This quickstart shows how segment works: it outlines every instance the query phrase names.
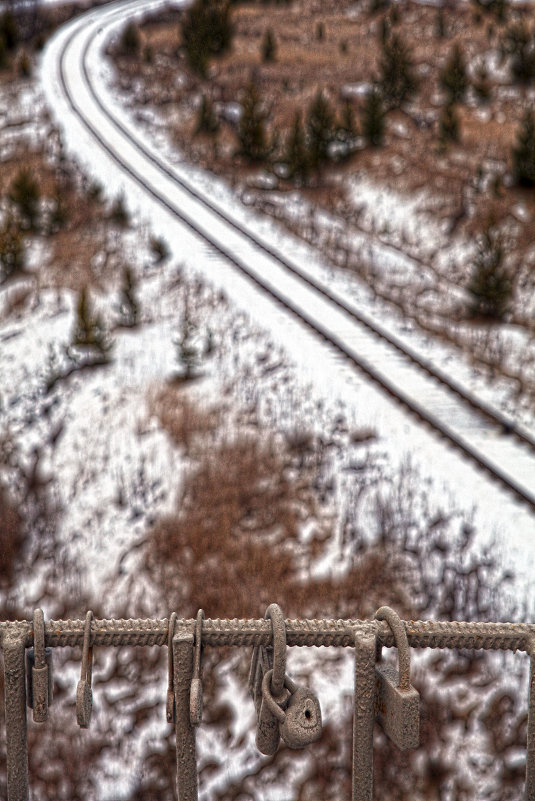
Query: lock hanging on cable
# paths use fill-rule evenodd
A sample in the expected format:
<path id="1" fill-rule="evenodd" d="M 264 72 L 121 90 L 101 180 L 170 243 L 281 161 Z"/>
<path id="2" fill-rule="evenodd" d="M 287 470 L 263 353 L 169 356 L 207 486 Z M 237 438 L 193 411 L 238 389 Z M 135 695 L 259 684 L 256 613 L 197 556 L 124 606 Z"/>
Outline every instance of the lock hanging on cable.
<path id="1" fill-rule="evenodd" d="M 397 614 L 390 607 L 380 607 L 375 614 L 376 619 L 386 621 L 391 628 L 398 651 L 399 671 L 392 666 L 381 662 L 381 647 L 378 642 L 377 659 L 375 668 L 376 686 L 376 720 L 382 727 L 385 733 L 400 750 L 416 749 L 419 745 L 419 693 L 410 683 L 410 651 L 405 627 Z"/>
<path id="2" fill-rule="evenodd" d="M 45 722 L 48 717 L 48 708 L 52 701 L 53 691 L 52 648 L 45 648 L 44 616 L 41 609 L 35 609 L 33 617 L 34 647 L 29 649 L 26 654 L 27 705 L 33 709 L 33 722 Z"/>

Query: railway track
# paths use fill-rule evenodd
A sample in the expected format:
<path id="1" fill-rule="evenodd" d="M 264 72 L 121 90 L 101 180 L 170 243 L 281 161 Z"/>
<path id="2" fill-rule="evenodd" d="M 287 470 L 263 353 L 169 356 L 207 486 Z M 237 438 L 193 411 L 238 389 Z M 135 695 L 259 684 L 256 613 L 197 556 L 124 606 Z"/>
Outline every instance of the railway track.
<path id="1" fill-rule="evenodd" d="M 58 52 L 58 82 L 65 99 L 87 133 L 107 154 L 110 159 L 173 219 L 187 226 L 233 267 L 313 331 L 398 403 L 535 511 L 535 437 L 521 428 L 511 419 L 482 400 L 388 331 L 376 320 L 356 308 L 334 290 L 314 277 L 304 266 L 275 248 L 207 196 L 182 176 L 120 119 L 88 70 L 88 57 L 106 28 L 131 15 L 132 5 L 121 1 L 90 12 L 70 25 Z M 150 10 L 160 3 L 154 2 L 137 3 L 136 10 Z M 185 212 L 183 205 L 188 205 L 196 214 Z"/>

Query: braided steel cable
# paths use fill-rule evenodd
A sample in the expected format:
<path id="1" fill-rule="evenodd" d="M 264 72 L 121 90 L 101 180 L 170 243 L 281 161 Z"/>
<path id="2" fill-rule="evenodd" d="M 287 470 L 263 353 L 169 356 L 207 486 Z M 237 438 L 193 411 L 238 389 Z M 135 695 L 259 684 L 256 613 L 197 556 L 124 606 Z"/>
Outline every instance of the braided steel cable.
<path id="1" fill-rule="evenodd" d="M 535 624 L 515 623 L 419 621 L 402 621 L 407 633 L 409 644 L 412 648 L 478 649 L 493 650 L 528 651 L 535 636 Z M 288 646 L 316 646 L 353 647 L 356 635 L 363 636 L 368 632 L 379 638 L 381 644 L 390 647 L 394 645 L 394 639 L 388 624 L 383 621 L 351 619 L 346 620 L 322 619 L 290 619 L 285 621 Z M 169 618 L 159 619 L 95 619 L 93 625 L 93 644 L 97 646 L 167 646 Z M 263 619 L 207 619 L 203 622 L 203 643 L 212 647 L 233 646 L 240 647 L 271 644 L 272 636 L 271 621 Z M 45 625 L 46 645 L 50 647 L 78 646 L 83 643 L 85 620 L 50 620 Z M 26 647 L 33 645 L 33 625 L 30 621 L 0 622 L 0 639 L 24 639 Z M 177 619 L 175 631 L 182 629 L 195 630 L 195 619 Z"/>

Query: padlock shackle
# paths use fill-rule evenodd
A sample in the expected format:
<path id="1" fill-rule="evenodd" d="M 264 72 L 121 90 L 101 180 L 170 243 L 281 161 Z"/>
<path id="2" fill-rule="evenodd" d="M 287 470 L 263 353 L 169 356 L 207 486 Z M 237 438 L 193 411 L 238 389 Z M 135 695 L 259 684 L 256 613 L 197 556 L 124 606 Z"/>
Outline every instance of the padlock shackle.
<path id="1" fill-rule="evenodd" d="M 44 668 L 46 664 L 45 655 L 45 637 L 44 614 L 41 608 L 34 609 L 33 618 L 34 655 L 36 669 L 40 669 Z"/>
<path id="2" fill-rule="evenodd" d="M 283 612 L 278 604 L 274 603 L 268 606 L 265 615 L 265 619 L 270 619 L 272 625 L 273 647 L 273 668 L 271 672 L 271 693 L 275 698 L 282 694 L 285 685 L 286 669 L 286 630 Z"/>
<path id="3" fill-rule="evenodd" d="M 374 618 L 378 620 L 382 620 L 386 621 L 392 632 L 395 644 L 398 650 L 399 672 L 399 689 L 403 691 L 409 691 L 410 687 L 410 651 L 406 629 L 398 614 L 391 608 L 387 606 L 383 606 L 376 611 Z M 378 653 L 380 653 L 380 645 L 378 642 Z"/>
<path id="4" fill-rule="evenodd" d="M 262 695 L 263 699 L 266 703 L 269 710 L 278 721 L 280 723 L 284 722 L 286 715 L 284 710 L 279 705 L 271 693 L 273 670 L 269 669 L 265 674 L 262 681 Z M 293 692 L 297 689 L 295 683 L 285 676 L 284 686 L 291 692 Z M 279 698 L 282 696 L 279 693 Z"/>

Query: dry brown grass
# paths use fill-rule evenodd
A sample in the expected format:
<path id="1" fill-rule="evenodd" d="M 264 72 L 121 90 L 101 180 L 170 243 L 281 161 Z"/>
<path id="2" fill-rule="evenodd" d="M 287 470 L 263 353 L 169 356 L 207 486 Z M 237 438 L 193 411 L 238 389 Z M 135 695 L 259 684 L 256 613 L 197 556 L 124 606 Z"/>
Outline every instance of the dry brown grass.
<path id="1" fill-rule="evenodd" d="M 190 452 L 196 441 L 201 440 L 217 429 L 220 419 L 221 411 L 216 407 L 203 408 L 203 405 L 190 399 L 187 392 L 187 388 L 173 385 L 166 385 L 153 391 L 149 400 L 149 408 L 152 414 L 156 416 L 175 444 L 185 448 L 186 454 Z"/>

